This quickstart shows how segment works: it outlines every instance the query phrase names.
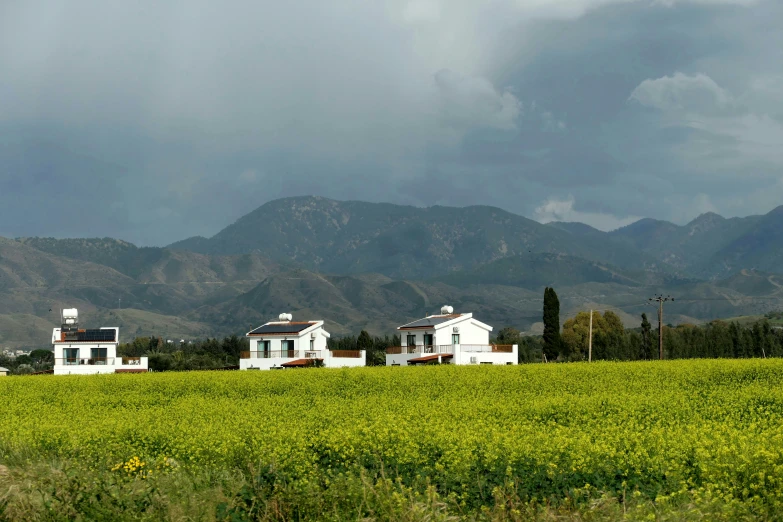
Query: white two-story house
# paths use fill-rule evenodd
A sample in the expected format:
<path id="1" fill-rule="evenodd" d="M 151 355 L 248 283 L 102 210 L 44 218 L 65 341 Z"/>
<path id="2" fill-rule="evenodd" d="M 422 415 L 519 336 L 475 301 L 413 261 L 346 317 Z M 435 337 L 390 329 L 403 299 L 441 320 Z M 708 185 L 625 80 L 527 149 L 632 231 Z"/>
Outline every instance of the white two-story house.
<path id="1" fill-rule="evenodd" d="M 327 339 L 331 336 L 324 328 L 324 322 L 320 320 L 299 322 L 293 322 L 291 314 L 284 313 L 279 315 L 279 320 L 269 322 L 247 333 L 250 344 L 250 350 L 240 355 L 240 369 L 277 369 L 303 367 L 319 365 L 326 367 L 345 367 L 364 366 L 366 361 L 366 352 L 362 350 L 328 350 Z"/>
<path id="2" fill-rule="evenodd" d="M 80 329 L 78 325 L 78 309 L 67 309 L 61 311 L 61 328 L 53 328 L 52 341 L 54 349 L 54 363 L 53 374 L 58 375 L 79 374 L 116 373 L 135 373 L 148 371 L 148 357 L 117 357 L 117 347 L 119 343 L 119 327 L 105 327 L 97 329 Z"/>
<path id="3" fill-rule="evenodd" d="M 465 365 L 470 364 L 495 364 L 499 365 L 518 364 L 518 345 L 493 345 L 488 341 L 492 327 L 475 319 L 471 313 L 454 313 L 452 306 L 444 306 L 439 315 L 431 315 L 398 327 L 402 346 L 387 348 L 386 366 L 410 365 L 432 363 Z"/>

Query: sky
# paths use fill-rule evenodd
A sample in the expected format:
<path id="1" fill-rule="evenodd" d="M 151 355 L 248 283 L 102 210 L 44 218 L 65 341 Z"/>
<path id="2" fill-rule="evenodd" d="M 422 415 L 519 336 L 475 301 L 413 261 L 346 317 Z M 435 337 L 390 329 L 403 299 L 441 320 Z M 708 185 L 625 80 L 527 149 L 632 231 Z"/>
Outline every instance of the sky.
<path id="1" fill-rule="evenodd" d="M 164 245 L 194 235 L 210 236 L 270 199 L 303 195 L 426 206 L 492 205 L 540 221 L 580 221 L 607 231 L 647 216 L 683 224 L 707 211 L 730 217 L 765 213 L 783 202 L 783 2 L 775 0 L 299 0 L 285 2 L 261 0 L 71 1 L 7 0 L 0 2 L 0 236 L 116 237 L 142 245 Z"/>

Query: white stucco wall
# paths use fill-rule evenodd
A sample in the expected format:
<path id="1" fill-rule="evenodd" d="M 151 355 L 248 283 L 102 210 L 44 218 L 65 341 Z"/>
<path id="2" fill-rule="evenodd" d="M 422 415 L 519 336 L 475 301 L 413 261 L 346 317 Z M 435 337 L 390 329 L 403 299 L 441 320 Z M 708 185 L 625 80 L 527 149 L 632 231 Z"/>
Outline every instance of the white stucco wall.
<path id="1" fill-rule="evenodd" d="M 510 364 L 514 365 L 518 364 L 518 345 L 513 345 L 511 353 L 499 352 L 480 352 L 464 351 L 458 348 L 454 353 L 454 364 L 464 365 L 488 363 L 499 365 L 503 365 Z M 475 362 L 470 362 L 475 357 Z"/>
<path id="2" fill-rule="evenodd" d="M 69 365 L 55 364 L 53 368 L 55 375 L 84 375 L 110 373 L 116 373 L 117 370 L 148 370 L 148 357 L 140 357 L 139 364 L 122 364 L 122 357 L 114 358 L 114 364 L 98 365 L 78 364 L 80 365 Z"/>

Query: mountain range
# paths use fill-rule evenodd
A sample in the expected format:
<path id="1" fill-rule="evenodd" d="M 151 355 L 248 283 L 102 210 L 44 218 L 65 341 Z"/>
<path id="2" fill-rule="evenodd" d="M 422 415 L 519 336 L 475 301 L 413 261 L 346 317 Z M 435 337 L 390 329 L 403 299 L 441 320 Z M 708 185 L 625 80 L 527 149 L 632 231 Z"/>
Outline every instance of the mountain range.
<path id="1" fill-rule="evenodd" d="M 765 215 L 726 219 L 713 213 L 704 214 L 684 226 L 647 218 L 607 233 L 581 223 L 556 222 L 543 224 L 497 208 L 484 206 L 423 208 L 312 197 L 295 197 L 268 202 L 210 238 L 192 237 L 165 247 L 140 247 L 115 239 L 0 238 L 0 347 L 46 347 L 62 307 L 78 307 L 88 326 L 119 326 L 125 340 L 143 334 L 178 339 L 240 333 L 285 311 L 299 318 L 323 318 L 334 335 L 357 333 L 362 327 L 377 335 L 393 334 L 397 325 L 438 310 L 444 303 L 469 312 L 496 327 L 512 326 L 533 333 L 540 331 L 543 287 L 554 286 L 560 296 L 562 320 L 582 309 L 615 309 L 629 326 L 638 324 L 642 311 L 654 318 L 656 311 L 647 298 L 658 292 L 675 295 L 675 303 L 667 303 L 665 323 L 699 322 L 721 317 L 759 313 L 778 308 L 783 297 L 783 269 L 783 206 Z"/>

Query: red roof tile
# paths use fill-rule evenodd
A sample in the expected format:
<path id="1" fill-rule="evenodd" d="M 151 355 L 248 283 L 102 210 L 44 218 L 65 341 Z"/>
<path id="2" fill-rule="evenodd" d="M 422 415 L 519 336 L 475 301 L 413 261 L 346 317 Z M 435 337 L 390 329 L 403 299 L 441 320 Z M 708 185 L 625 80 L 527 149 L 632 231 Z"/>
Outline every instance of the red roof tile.
<path id="1" fill-rule="evenodd" d="M 431 361 L 436 360 L 440 357 L 442 359 L 452 358 L 454 354 L 432 354 L 434 355 L 429 355 L 411 359 L 406 362 L 411 363 L 427 362 Z"/>
<path id="2" fill-rule="evenodd" d="M 299 359 L 282 364 L 281 366 L 286 367 L 302 367 L 312 365 L 316 361 L 321 361 L 324 359 L 318 358 L 302 358 L 304 359 Z"/>

